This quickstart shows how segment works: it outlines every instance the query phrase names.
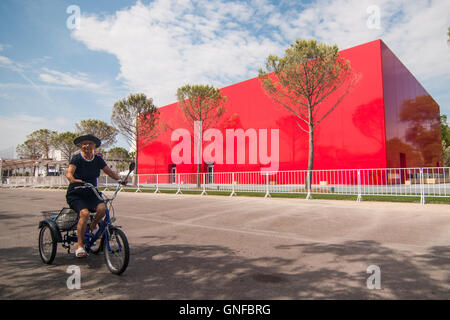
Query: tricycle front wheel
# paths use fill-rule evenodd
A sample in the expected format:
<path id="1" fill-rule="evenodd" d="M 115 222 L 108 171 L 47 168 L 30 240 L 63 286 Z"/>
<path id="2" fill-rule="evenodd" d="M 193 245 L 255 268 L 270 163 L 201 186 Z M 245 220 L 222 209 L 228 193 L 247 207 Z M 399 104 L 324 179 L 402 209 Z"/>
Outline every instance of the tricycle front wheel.
<path id="1" fill-rule="evenodd" d="M 90 250 L 90 252 L 96 255 L 101 251 L 103 250 L 104 244 L 104 236 L 102 236 L 94 243 L 96 244 L 91 245 Z"/>
<path id="2" fill-rule="evenodd" d="M 51 264 L 55 258 L 57 247 L 57 242 L 52 232 L 52 231 L 48 225 L 44 225 L 40 230 L 39 235 L 39 251 L 40 257 L 43 262 L 47 264 Z"/>
<path id="3" fill-rule="evenodd" d="M 103 243 L 105 254 L 105 259 L 107 266 L 111 273 L 118 275 L 122 274 L 124 272 L 128 265 L 130 253 L 129 245 L 125 234 L 123 231 L 117 228 L 111 228 L 110 231 L 109 236 L 107 236 Z"/>

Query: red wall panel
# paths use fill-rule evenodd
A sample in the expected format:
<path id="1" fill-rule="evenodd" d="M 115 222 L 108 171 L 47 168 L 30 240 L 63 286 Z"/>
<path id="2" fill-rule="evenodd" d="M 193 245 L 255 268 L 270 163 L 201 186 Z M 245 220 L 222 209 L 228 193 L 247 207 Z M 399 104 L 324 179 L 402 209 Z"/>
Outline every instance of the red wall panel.
<path id="1" fill-rule="evenodd" d="M 416 79 L 386 45 L 382 42 L 383 77 L 386 120 L 386 130 L 387 166 L 391 168 L 414 167 L 433 167 L 442 165 L 442 156 L 439 106 Z"/>
<path id="2" fill-rule="evenodd" d="M 381 50 L 382 42 L 378 40 L 341 51 L 341 55 L 350 61 L 354 71 L 361 76 L 353 91 L 343 101 L 315 130 L 314 169 L 375 168 L 386 168 L 385 123 Z M 303 170 L 307 168 L 308 150 L 308 135 L 298 128 L 292 116 L 280 105 L 273 101 L 265 93 L 257 77 L 221 89 L 222 94 L 228 97 L 226 112 L 216 127 L 224 134 L 224 159 L 226 155 L 226 128 L 254 129 L 257 133 L 260 129 L 267 129 L 270 137 L 270 129 L 279 129 L 279 163 L 278 170 Z M 179 142 L 171 142 L 171 131 L 180 128 L 185 128 L 192 132 L 193 124 L 188 123 L 177 103 L 160 108 L 162 125 L 166 129 L 148 146 L 139 153 L 139 173 L 169 173 L 169 167 L 173 162 L 171 158 L 171 150 Z M 246 164 L 214 164 L 214 172 L 256 171 L 269 166 L 261 164 L 258 157 L 258 164 L 250 164 L 247 156 Z M 177 173 L 196 172 L 196 164 L 178 164 Z M 321 108 L 322 112 L 327 111 L 327 106 L 337 98 L 332 96 Z M 195 151 L 192 143 L 191 155 L 192 159 Z M 235 154 L 239 151 L 235 145 Z M 205 172 L 204 165 L 201 172 Z M 246 150 L 248 155 L 248 144 Z"/>

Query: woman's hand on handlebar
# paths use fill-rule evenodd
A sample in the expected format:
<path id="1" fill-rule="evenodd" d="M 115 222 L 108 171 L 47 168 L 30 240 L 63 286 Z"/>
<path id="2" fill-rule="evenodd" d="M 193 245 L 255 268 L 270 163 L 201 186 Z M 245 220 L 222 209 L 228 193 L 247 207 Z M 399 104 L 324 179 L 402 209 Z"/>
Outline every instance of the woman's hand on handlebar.
<path id="1" fill-rule="evenodd" d="M 74 180 L 70 181 L 70 184 L 77 183 L 83 183 L 85 182 L 79 179 L 72 179 Z"/>

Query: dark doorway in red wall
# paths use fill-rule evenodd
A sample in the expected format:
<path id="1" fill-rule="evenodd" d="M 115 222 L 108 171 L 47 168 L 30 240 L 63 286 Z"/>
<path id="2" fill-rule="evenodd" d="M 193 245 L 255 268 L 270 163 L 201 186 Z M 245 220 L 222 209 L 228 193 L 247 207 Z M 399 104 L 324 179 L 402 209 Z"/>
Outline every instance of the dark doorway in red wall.
<path id="1" fill-rule="evenodd" d="M 406 168 L 406 154 L 404 153 L 400 153 L 400 168 Z M 400 170 L 400 179 L 402 184 L 404 184 L 406 179 L 407 179 L 406 174 L 406 170 Z"/>
<path id="2" fill-rule="evenodd" d="M 406 168 L 406 154 L 404 153 L 400 153 L 400 168 Z"/>
<path id="3" fill-rule="evenodd" d="M 170 176 L 169 179 L 169 183 L 175 184 L 176 182 L 176 165 L 174 164 L 170 164 L 169 167 L 169 172 Z"/>
<path id="4" fill-rule="evenodd" d="M 207 163 L 207 178 L 206 183 L 210 184 L 214 183 L 214 163 Z"/>

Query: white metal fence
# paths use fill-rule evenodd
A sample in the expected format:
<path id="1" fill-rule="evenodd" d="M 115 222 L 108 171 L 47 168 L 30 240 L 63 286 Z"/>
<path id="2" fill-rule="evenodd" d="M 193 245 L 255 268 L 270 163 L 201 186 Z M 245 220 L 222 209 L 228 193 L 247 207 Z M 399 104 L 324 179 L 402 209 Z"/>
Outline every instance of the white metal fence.
<path id="1" fill-rule="evenodd" d="M 63 188 L 67 186 L 68 182 L 65 176 L 41 176 L 37 177 L 33 176 L 12 176 L 8 177 L 3 177 L 1 185 L 3 187 L 11 188 L 30 187 L 34 188 L 47 187 L 52 187 Z"/>
<path id="2" fill-rule="evenodd" d="M 311 172 L 311 194 L 356 195 L 359 202 L 365 196 L 411 196 L 420 197 L 421 203 L 425 203 L 425 197 L 450 197 L 450 168 L 435 167 L 437 168 L 364 169 L 330 170 L 315 170 Z M 296 171 L 262 172 L 194 173 L 162 174 L 142 174 L 129 179 L 138 192 L 147 189 L 157 192 L 164 190 L 173 190 L 179 193 L 189 190 L 199 191 L 203 194 L 214 191 L 227 192 L 230 196 L 244 192 L 264 193 L 266 197 L 276 193 L 287 193 L 295 194 L 308 193 L 306 186 L 308 170 L 298 170 Z M 3 182 L 2 186 L 11 188 L 26 187 L 51 187 L 62 188 L 67 186 L 67 179 L 61 175 L 56 177 L 10 177 Z M 116 181 L 106 177 L 99 177 L 98 186 L 109 188 L 114 186 Z"/>

